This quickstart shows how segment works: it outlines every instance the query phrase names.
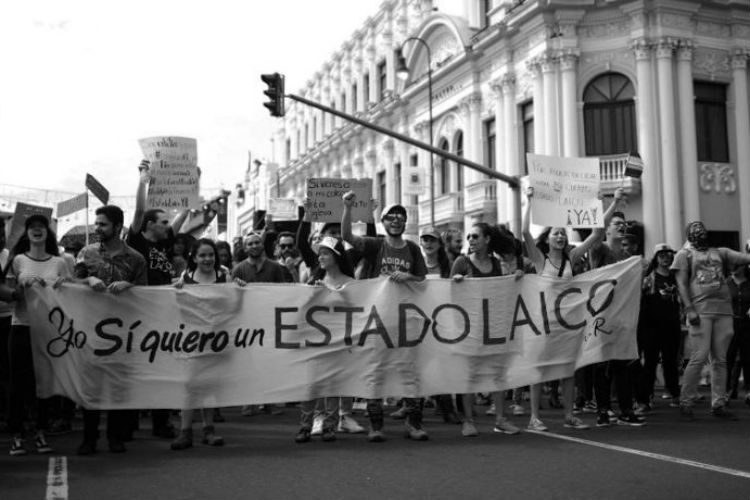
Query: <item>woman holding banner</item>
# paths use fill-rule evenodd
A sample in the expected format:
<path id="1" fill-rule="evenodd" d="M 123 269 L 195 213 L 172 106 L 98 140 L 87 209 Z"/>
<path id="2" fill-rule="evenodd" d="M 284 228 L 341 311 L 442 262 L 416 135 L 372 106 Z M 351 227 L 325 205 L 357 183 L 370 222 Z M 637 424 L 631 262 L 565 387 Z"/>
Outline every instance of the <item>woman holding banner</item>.
<path id="1" fill-rule="evenodd" d="M 499 276 L 503 275 L 502 263 L 490 252 L 492 239 L 499 240 L 499 234 L 490 225 L 481 222 L 473 225 L 467 235 L 469 246 L 469 255 L 459 255 L 454 262 L 451 272 L 454 281 L 461 282 L 464 277 L 483 278 Z M 462 436 L 467 437 L 474 437 L 479 434 L 474 423 L 473 394 L 462 394 L 461 398 L 464 420 L 462 426 Z M 504 416 L 503 405 L 504 398 L 501 392 L 495 392 L 493 396 L 496 403 L 496 413 L 494 431 L 499 433 L 510 434 L 517 434 L 521 431 Z M 516 280 L 524 273 L 520 269 L 520 274 L 516 274 Z"/>
<path id="2" fill-rule="evenodd" d="M 181 289 L 185 284 L 207 284 L 228 283 L 226 269 L 219 260 L 216 244 L 211 239 L 201 238 L 194 243 L 189 253 L 187 261 L 187 268 L 174 286 Z M 194 409 L 181 409 L 181 426 L 180 433 L 170 446 L 171 450 L 183 450 L 193 446 L 193 437 L 192 426 Z M 201 413 L 203 421 L 203 443 L 212 446 L 222 446 L 224 442 L 223 438 L 215 434 L 213 410 L 201 408 Z"/>
<path id="3" fill-rule="evenodd" d="M 308 284 L 324 286 L 332 290 L 339 290 L 354 279 L 354 273 L 351 265 L 346 255 L 344 244 L 341 240 L 326 235 L 318 245 L 318 264 Z M 315 408 L 319 403 L 324 405 L 323 421 L 321 439 L 327 442 L 336 440 L 335 430 L 339 420 L 339 397 L 328 397 L 301 402 L 301 409 L 300 428 L 294 439 L 298 443 L 310 442 L 314 418 Z"/>
<path id="4" fill-rule="evenodd" d="M 46 286 L 51 285 L 56 286 L 60 280 L 70 278 L 69 269 L 64 259 L 60 256 L 55 234 L 50 228 L 48 219 L 44 215 L 35 214 L 26 219 L 24 232 L 12 249 L 8 263 L 3 272 L 3 281 L 8 280 L 11 287 L 16 287 L 8 295 L 8 299 L 15 301 L 9 343 L 10 375 L 9 382 L 8 429 L 13 436 L 11 441 L 10 456 L 26 455 L 27 451 L 24 445 L 24 412 L 37 407 L 35 445 L 38 453 L 52 453 L 52 448 L 48 445 L 43 431 L 48 423 L 48 400 L 36 398 L 37 394 L 28 314 L 23 290 L 34 285 Z M 6 285 L 4 291 L 9 291 Z"/>
<path id="5" fill-rule="evenodd" d="M 578 262 L 588 250 L 603 240 L 605 234 L 603 228 L 595 228 L 589 236 L 580 244 L 569 249 L 569 243 L 565 227 L 547 227 L 536 240 L 530 233 L 530 215 L 531 201 L 533 197 L 533 188 L 529 187 L 526 192 L 527 202 L 524 209 L 522 227 L 524 241 L 527 253 L 539 275 L 548 277 L 569 278 L 574 275 L 572 262 Z M 581 419 L 573 415 L 574 391 L 574 379 L 572 375 L 562 380 L 562 400 L 565 413 L 564 427 L 582 430 L 590 428 Z M 539 410 L 541 398 L 541 384 L 531 385 L 531 416 L 527 428 L 531 430 L 540 431 L 548 430 L 539 417 Z M 617 188 L 614 194 L 614 201 L 607 209 L 604 214 L 604 228 L 608 225 L 610 220 L 623 196 L 623 188 Z"/>

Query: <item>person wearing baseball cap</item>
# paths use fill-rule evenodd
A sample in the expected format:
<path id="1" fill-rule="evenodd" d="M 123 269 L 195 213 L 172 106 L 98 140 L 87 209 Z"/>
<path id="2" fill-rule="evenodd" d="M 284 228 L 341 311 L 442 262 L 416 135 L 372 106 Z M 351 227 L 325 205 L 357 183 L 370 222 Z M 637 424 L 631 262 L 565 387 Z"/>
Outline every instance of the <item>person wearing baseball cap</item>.
<path id="1" fill-rule="evenodd" d="M 407 219 L 407 211 L 401 204 L 386 205 L 382 211 L 381 222 L 386 233 L 384 238 L 355 236 L 352 231 L 352 208 L 356 200 L 354 192 L 350 191 L 342 196 L 344 204 L 341 227 L 342 238 L 360 252 L 369 270 L 368 278 L 375 278 L 379 276 L 387 276 L 390 281 L 399 284 L 415 281 L 424 281 L 427 270 L 419 245 L 403 237 Z M 404 398 L 404 404 L 406 408 L 405 431 L 407 437 L 414 440 L 423 441 L 428 439 L 428 435 L 422 428 L 422 401 L 418 398 Z M 367 403 L 367 409 L 370 420 L 370 431 L 367 438 L 372 442 L 380 442 L 386 439 L 383 430 L 383 409 L 382 400 L 370 399 Z"/>

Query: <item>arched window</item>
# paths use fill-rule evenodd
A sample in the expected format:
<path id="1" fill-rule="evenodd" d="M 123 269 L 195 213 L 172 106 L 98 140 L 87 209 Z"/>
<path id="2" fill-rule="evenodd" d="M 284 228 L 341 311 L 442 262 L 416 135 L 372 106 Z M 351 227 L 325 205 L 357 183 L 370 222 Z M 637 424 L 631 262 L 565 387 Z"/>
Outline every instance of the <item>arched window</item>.
<path id="1" fill-rule="evenodd" d="M 450 185 L 449 176 L 449 167 L 448 160 L 441 156 L 437 165 L 437 172 L 435 173 L 436 181 L 436 189 L 438 195 L 448 194 Z M 438 147 L 446 152 L 450 150 L 449 142 L 444 138 L 442 138 L 439 143 Z"/>
<path id="2" fill-rule="evenodd" d="M 464 187 L 464 174 L 462 165 L 455 164 L 453 165 L 456 170 L 456 191 L 462 191 Z M 463 135 L 462 131 L 458 131 L 456 135 L 455 142 L 455 153 L 457 156 L 464 157 L 464 146 Z"/>
<path id="3" fill-rule="evenodd" d="M 637 152 L 637 137 L 634 96 L 635 90 L 630 80 L 624 75 L 617 73 L 607 73 L 598 77 L 588 84 L 584 91 L 583 97 L 584 103 L 584 123 L 586 155 L 592 156 L 633 152 Z"/>

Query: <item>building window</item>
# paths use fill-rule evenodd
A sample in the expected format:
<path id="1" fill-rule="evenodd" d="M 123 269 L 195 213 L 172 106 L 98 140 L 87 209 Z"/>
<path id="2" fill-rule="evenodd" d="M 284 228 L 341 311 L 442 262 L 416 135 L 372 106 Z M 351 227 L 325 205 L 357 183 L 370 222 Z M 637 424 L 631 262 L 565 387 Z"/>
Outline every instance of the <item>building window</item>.
<path id="1" fill-rule="evenodd" d="M 417 154 L 411 154 L 409 158 L 409 162 L 411 166 L 415 167 L 418 166 L 419 162 L 419 155 Z M 418 195 L 412 195 L 410 198 L 410 204 L 413 205 L 417 205 L 419 200 L 418 201 L 419 197 Z"/>
<path id="2" fill-rule="evenodd" d="M 387 201 L 386 198 L 386 171 L 382 171 L 377 173 L 378 200 L 381 207 L 385 207 Z"/>
<path id="3" fill-rule="evenodd" d="M 291 139 L 287 138 L 285 142 L 285 161 L 288 162 L 291 160 Z"/>
<path id="4" fill-rule="evenodd" d="M 598 77 L 586 86 L 583 94 L 584 106 L 584 123 L 586 150 L 586 156 L 592 156 L 633 152 L 637 152 L 637 138 L 634 97 L 635 93 L 634 87 L 627 77 L 618 73 L 608 73 Z"/>
<path id="5" fill-rule="evenodd" d="M 343 92 L 341 94 L 341 110 L 344 112 L 350 111 L 351 110 L 347 110 L 346 103 L 346 94 L 347 93 Z"/>
<path id="6" fill-rule="evenodd" d="M 490 25 L 490 19 L 489 14 L 493 7 L 493 0 L 480 0 L 480 29 L 484 29 Z"/>
<path id="7" fill-rule="evenodd" d="M 494 118 L 484 121 L 485 151 L 485 164 L 490 170 L 495 170 L 497 165 L 496 158 L 496 123 Z"/>
<path id="8" fill-rule="evenodd" d="M 456 172 L 456 191 L 461 192 L 464 187 L 464 172 L 463 165 L 455 164 Z M 464 157 L 464 147 L 463 134 L 461 130 L 457 134 L 455 141 L 455 154 L 460 157 Z M 452 162 L 451 165 L 454 165 Z"/>
<path id="9" fill-rule="evenodd" d="M 301 156 L 302 152 L 302 137 L 301 130 L 297 129 L 296 137 L 297 141 L 297 149 L 296 153 L 297 157 Z"/>
<path id="10" fill-rule="evenodd" d="M 437 193 L 440 195 L 448 194 L 449 190 L 449 163 L 447 159 L 441 156 L 438 162 L 437 168 L 437 172 L 435 172 Z M 449 142 L 445 139 L 441 139 L 438 147 L 445 151 L 450 151 Z"/>
<path id="11" fill-rule="evenodd" d="M 378 91 L 379 101 L 382 101 L 384 98 L 384 94 L 387 87 L 387 72 L 386 61 L 384 60 L 379 62 L 377 66 L 378 84 Z"/>
<path id="12" fill-rule="evenodd" d="M 695 81 L 694 86 L 697 153 L 699 161 L 729 162 L 728 139 L 726 104 L 726 85 L 714 83 Z"/>
<path id="13" fill-rule="evenodd" d="M 351 109 L 352 114 L 355 114 L 358 110 L 358 87 L 356 83 L 356 82 L 352 84 L 352 90 L 351 88 L 352 96 L 352 111 Z"/>
<path id="14" fill-rule="evenodd" d="M 370 99 L 370 77 L 369 73 L 365 73 L 363 77 L 363 110 L 366 111 L 368 110 Z"/>
<path id="15" fill-rule="evenodd" d="M 528 166 L 526 160 L 526 153 L 535 153 L 534 134 L 534 111 L 533 100 L 522 105 L 521 110 L 522 114 L 523 128 L 524 154 L 524 175 L 528 175 Z"/>
<path id="16" fill-rule="evenodd" d="M 397 163 L 394 165 L 395 187 L 395 198 L 394 202 L 400 204 L 402 203 L 402 198 L 401 194 L 402 188 L 402 168 L 401 163 Z"/>
<path id="17" fill-rule="evenodd" d="M 313 116 L 312 129 L 312 143 L 315 143 L 317 139 L 316 133 L 317 129 L 317 116 Z"/>
<path id="18" fill-rule="evenodd" d="M 305 123 L 305 149 L 309 148 L 311 143 L 310 138 L 310 130 L 309 123 Z"/>

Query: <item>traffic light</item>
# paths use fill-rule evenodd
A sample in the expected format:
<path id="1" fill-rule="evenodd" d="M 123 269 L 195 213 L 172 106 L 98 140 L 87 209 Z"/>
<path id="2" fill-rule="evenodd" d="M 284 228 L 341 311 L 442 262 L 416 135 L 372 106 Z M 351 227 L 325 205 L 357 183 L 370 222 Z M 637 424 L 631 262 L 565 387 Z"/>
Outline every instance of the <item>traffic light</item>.
<path id="1" fill-rule="evenodd" d="M 285 113 L 284 98 L 284 76 L 278 73 L 274 73 L 270 74 L 261 74 L 261 80 L 268 85 L 268 89 L 264 91 L 264 94 L 270 98 L 270 101 L 264 103 L 263 105 L 270 110 L 271 116 L 278 117 L 283 117 Z"/>

